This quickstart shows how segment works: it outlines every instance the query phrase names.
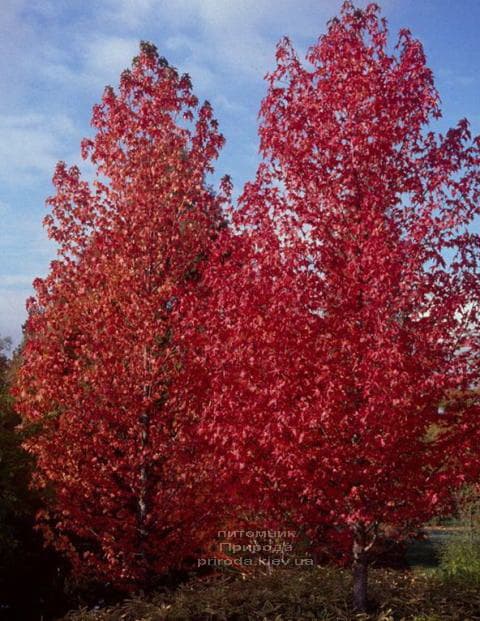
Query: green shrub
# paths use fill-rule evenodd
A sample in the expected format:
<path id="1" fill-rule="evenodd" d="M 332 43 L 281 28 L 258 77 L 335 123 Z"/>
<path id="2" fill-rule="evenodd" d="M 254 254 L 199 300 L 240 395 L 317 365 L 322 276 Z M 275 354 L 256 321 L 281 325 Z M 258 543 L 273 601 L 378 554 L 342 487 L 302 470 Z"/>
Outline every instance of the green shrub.
<path id="1" fill-rule="evenodd" d="M 439 547 L 440 567 L 440 571 L 447 580 L 465 580 L 480 584 L 480 534 L 474 531 L 463 531 L 465 532 L 455 533 L 444 543 Z"/>

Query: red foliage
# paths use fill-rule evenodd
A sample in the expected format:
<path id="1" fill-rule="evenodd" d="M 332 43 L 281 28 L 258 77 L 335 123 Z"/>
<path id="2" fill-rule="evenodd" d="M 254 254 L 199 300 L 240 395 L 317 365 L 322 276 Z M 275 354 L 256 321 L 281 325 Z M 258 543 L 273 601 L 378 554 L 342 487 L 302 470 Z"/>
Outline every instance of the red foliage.
<path id="1" fill-rule="evenodd" d="M 222 141 L 208 105 L 200 109 L 194 131 L 186 129 L 196 105 L 188 84 L 146 47 L 131 72 L 123 73 L 119 95 L 109 88 L 94 113 L 95 140 L 83 143 L 100 175 L 92 188 L 80 180 L 78 168 L 57 167 L 53 217 L 46 218 L 50 234 L 60 245 L 60 257 L 45 280 L 38 280 L 27 329 L 28 338 L 18 382 L 19 408 L 25 420 L 41 422 L 42 432 L 28 443 L 39 459 L 38 484 L 54 486 L 55 500 L 43 519 L 44 529 L 69 550 L 79 569 L 83 564 L 122 580 L 142 579 L 150 568 L 160 572 L 194 548 L 194 526 L 211 524 L 217 507 L 215 488 L 220 484 L 230 505 L 266 524 L 276 512 L 281 528 L 302 527 L 312 539 L 330 541 L 347 557 L 352 546 L 360 582 L 376 532 L 388 523 L 397 537 L 450 507 L 456 489 L 478 475 L 479 395 L 470 388 L 479 385 L 480 323 L 480 237 L 471 227 L 480 210 L 480 139 L 472 139 L 466 119 L 442 136 L 428 129 L 440 115 L 438 95 L 420 43 L 403 30 L 394 53 L 388 53 L 386 25 L 374 4 L 360 12 L 348 2 L 301 64 L 287 38 L 278 45 L 276 70 L 268 77 L 269 90 L 262 104 L 260 135 L 263 160 L 231 216 L 234 232 L 221 226 L 221 203 L 203 184 Z"/>
<path id="2" fill-rule="evenodd" d="M 59 163 L 54 176 L 56 195 L 48 201 L 53 211 L 45 220 L 49 236 L 59 244 L 58 259 L 52 263 L 48 276 L 35 282 L 36 296 L 29 301 L 29 316 L 16 389 L 18 410 L 26 423 L 37 423 L 37 431 L 26 444 L 37 459 L 36 485 L 52 490 L 52 502 L 38 518 L 48 540 L 68 553 L 78 573 L 92 573 L 117 583 L 141 582 L 177 564 L 201 544 L 217 514 L 212 492 L 214 478 L 209 471 L 201 439 L 194 432 L 199 412 L 188 385 L 179 382 L 185 357 L 177 341 L 173 309 L 185 292 L 195 296 L 202 263 L 208 259 L 209 248 L 223 225 L 222 206 L 226 195 L 215 196 L 204 182 L 223 143 L 208 102 L 199 108 L 187 75 L 181 76 L 159 56 L 153 46 L 142 43 L 140 55 L 122 76 L 118 92 L 107 86 L 101 104 L 94 107 L 92 122 L 96 137 L 82 141 L 83 158 L 89 158 L 97 173 L 92 185 L 81 179 L 79 168 Z"/>
<path id="3" fill-rule="evenodd" d="M 451 506 L 453 491 L 478 473 L 479 394 L 461 402 L 451 396 L 479 384 L 479 280 L 480 238 L 470 227 L 480 211 L 480 139 L 472 139 L 465 119 L 443 136 L 428 130 L 429 123 L 440 116 L 437 92 L 420 43 L 407 31 L 401 31 L 395 54 L 387 51 L 387 28 L 374 4 L 359 12 L 349 2 L 310 51 L 303 66 L 286 38 L 278 45 L 276 70 L 268 76 L 269 91 L 261 106 L 261 162 L 255 181 L 247 185 L 234 218 L 239 234 L 219 248 L 217 259 L 209 264 L 203 284 L 212 288 L 203 305 L 185 307 L 193 318 L 182 336 L 202 349 L 196 376 L 210 368 L 202 428 L 225 471 L 225 482 L 251 506 L 274 508 L 319 538 L 325 525 L 339 547 L 357 540 L 356 555 L 363 560 L 377 530 L 384 524 L 398 525 L 398 536 Z M 439 416 L 438 405 L 447 402 L 446 412 Z M 204 326 L 202 332 L 194 331 L 199 319 Z"/>

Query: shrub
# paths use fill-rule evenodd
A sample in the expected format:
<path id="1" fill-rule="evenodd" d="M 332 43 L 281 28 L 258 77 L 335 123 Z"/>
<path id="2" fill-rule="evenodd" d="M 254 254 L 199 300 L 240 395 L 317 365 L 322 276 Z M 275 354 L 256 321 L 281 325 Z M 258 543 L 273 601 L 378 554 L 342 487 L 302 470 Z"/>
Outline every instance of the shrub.
<path id="1" fill-rule="evenodd" d="M 465 580 L 480 584 L 480 537 L 478 532 L 472 531 L 463 531 L 454 534 L 445 543 L 441 544 L 439 551 L 440 561 L 440 571 L 447 580 Z"/>

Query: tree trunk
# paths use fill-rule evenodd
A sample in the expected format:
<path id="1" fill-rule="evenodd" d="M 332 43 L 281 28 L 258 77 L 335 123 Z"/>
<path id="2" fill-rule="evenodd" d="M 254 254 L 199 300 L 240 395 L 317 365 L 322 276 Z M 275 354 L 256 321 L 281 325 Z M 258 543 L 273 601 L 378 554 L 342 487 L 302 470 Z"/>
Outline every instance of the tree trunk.
<path id="1" fill-rule="evenodd" d="M 142 540 L 147 537 L 146 523 L 147 507 L 147 491 L 148 481 L 147 464 L 143 461 L 140 471 L 140 489 L 138 506 L 139 504 L 139 511 L 140 533 Z M 146 413 L 139 418 L 142 426 L 141 437 L 141 445 L 142 453 L 148 445 L 149 439 L 149 417 Z"/>
<path id="2" fill-rule="evenodd" d="M 150 441 L 149 435 L 150 417 L 146 411 L 141 414 L 139 419 L 141 431 L 140 444 L 142 454 L 140 472 L 140 485 L 138 501 L 139 523 L 139 533 L 140 537 L 139 552 L 145 564 L 146 562 L 145 547 L 145 543 L 148 537 L 147 523 L 147 517 L 148 509 L 147 505 L 148 483 L 148 466 L 145 459 L 145 453 Z M 149 352 L 145 346 L 144 351 L 144 364 L 146 377 L 149 381 L 150 367 Z M 143 393 L 146 400 L 149 399 L 151 392 L 151 383 L 148 381 L 143 388 Z"/>
<path id="3" fill-rule="evenodd" d="M 360 612 L 366 612 L 367 608 L 367 591 L 368 569 L 367 554 L 365 548 L 365 531 L 363 526 L 358 526 L 355 530 L 353 546 L 353 600 L 354 608 Z"/>

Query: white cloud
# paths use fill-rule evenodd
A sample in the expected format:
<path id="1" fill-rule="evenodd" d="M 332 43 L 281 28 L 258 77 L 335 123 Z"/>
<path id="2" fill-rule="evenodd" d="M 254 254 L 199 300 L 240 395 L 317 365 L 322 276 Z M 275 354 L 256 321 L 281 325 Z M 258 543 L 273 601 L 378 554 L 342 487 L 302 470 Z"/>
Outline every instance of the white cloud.
<path id="1" fill-rule="evenodd" d="M 21 327 L 26 318 L 25 300 L 33 293 L 32 283 L 35 277 L 46 274 L 49 264 L 55 253 L 54 245 L 47 237 L 41 225 L 41 215 L 34 216 L 30 213 L 26 213 L 5 203 L 0 203 L 0 212 L 2 219 L 2 227 L 0 227 L 0 336 L 11 336 L 16 346 L 21 340 Z"/>
<path id="2" fill-rule="evenodd" d="M 0 287 L 0 337 L 4 337 L 8 336 L 12 338 L 14 347 L 20 343 L 22 334 L 21 327 L 25 321 L 27 316 L 25 305 L 26 300 L 31 294 L 31 288 L 19 290 L 14 290 L 7 288 Z"/>
<path id="3" fill-rule="evenodd" d="M 255 116 L 250 113 L 252 112 L 244 106 L 234 101 L 222 94 L 216 94 L 212 100 L 215 106 L 225 111 L 236 115 L 240 114 L 245 115 L 250 115 L 252 124 L 255 124 Z"/>
<path id="4" fill-rule="evenodd" d="M 0 286 L 18 287 L 19 286 L 30 285 L 33 280 L 32 274 L 37 274 L 41 271 L 46 272 L 49 262 L 55 253 L 55 245 L 47 236 L 42 226 L 41 220 L 46 212 L 40 206 L 37 213 L 26 212 L 18 206 L 14 208 L 3 202 L 0 206 L 0 214 L 2 218 L 2 225 L 0 229 Z"/>
<path id="5" fill-rule="evenodd" d="M 225 79 L 236 82 L 260 82 L 265 74 L 274 64 L 275 44 L 282 37 L 288 34 L 301 49 L 313 43 L 324 29 L 326 20 L 338 13 L 343 0 L 289 0 L 229 0 L 108 0 L 104 7 L 103 18 L 124 32 L 139 34 L 151 31 L 153 26 L 158 31 L 168 33 L 165 41 L 157 40 L 161 53 L 164 47 L 185 55 L 180 69 L 191 73 L 195 86 L 212 89 L 216 80 Z M 358 0 L 358 6 L 365 6 L 370 0 Z M 393 4 L 397 0 L 385 0 L 383 4 Z M 149 38 L 140 34 L 140 38 Z"/>
<path id="6" fill-rule="evenodd" d="M 176 34 L 167 40 L 167 47 L 178 49 L 183 46 L 188 52 L 189 58 L 197 67 L 204 66 L 232 74 L 233 79 L 254 77 L 259 80 L 274 61 L 274 47 L 270 38 L 273 31 L 278 31 L 280 36 L 287 34 L 305 34 L 323 28 L 325 18 L 335 13 L 339 0 L 306 0 L 299 10 L 297 0 L 278 0 L 273 7 L 271 0 L 229 0 L 221 2 L 217 0 L 142 0 L 112 0 L 109 12 L 123 28 L 134 29 L 154 23 L 174 30 Z M 312 20 L 312 14 L 320 18 L 319 24 Z"/>
<path id="7" fill-rule="evenodd" d="M 91 93 L 98 99 L 104 86 L 108 84 L 114 86 L 118 84 L 120 73 L 125 69 L 131 66 L 132 59 L 138 52 L 138 39 L 120 36 L 110 36 L 96 31 L 85 36 L 80 32 L 76 37 L 75 54 L 65 54 L 53 48 L 43 50 L 44 59 L 40 67 L 40 71 L 44 77 L 61 87 L 77 91 L 81 90 L 84 94 Z"/>
<path id="8" fill-rule="evenodd" d="M 135 29 L 142 25 L 152 9 L 154 4 L 156 4 L 156 0 L 118 0 L 118 2 L 114 1 L 109 2 L 103 10 L 106 21 L 112 21 L 116 24 L 128 29 Z"/>
<path id="9" fill-rule="evenodd" d="M 105 36 L 99 33 L 85 42 L 84 48 L 81 54 L 83 62 L 83 69 L 84 79 L 93 80 L 96 82 L 111 79 L 117 84 L 120 72 L 126 68 L 130 67 L 132 59 L 138 52 L 138 42 L 136 38 L 123 37 L 119 36 Z"/>
<path id="10" fill-rule="evenodd" d="M 70 118 L 64 114 L 50 116 L 38 113 L 28 114 L 0 115 L 0 178 L 5 182 L 12 181 L 17 184 L 27 185 L 41 178 L 52 175 L 56 161 L 65 155 L 65 146 L 75 133 L 75 128 Z"/>

